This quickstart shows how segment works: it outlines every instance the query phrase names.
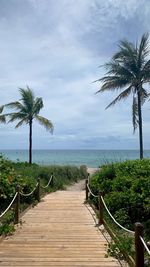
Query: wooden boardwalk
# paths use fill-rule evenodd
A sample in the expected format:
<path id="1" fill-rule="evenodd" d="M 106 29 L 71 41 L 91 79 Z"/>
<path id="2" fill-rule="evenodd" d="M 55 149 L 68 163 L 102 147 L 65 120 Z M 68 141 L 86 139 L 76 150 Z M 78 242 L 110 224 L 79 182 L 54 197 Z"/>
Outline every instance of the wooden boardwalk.
<path id="1" fill-rule="evenodd" d="M 47 266 L 60 267 L 58 266 L 71 267 L 115 267 L 120 266 L 117 260 L 110 257 L 106 257 L 107 251 L 107 244 L 103 236 L 95 225 L 93 218 L 86 206 L 84 205 L 85 191 L 57 191 L 46 196 L 38 205 L 31 209 L 22 217 L 23 225 L 17 229 L 17 231 L 11 236 L 3 240 L 0 244 L 0 266 L 6 267 L 13 266 L 19 267 L 26 266 L 38 266 L 42 267 Z"/>

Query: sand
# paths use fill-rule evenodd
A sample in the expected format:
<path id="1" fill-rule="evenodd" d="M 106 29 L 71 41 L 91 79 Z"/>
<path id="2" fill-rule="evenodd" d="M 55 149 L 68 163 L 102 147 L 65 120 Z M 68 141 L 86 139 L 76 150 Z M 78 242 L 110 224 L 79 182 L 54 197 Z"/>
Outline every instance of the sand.
<path id="1" fill-rule="evenodd" d="M 65 188 L 67 191 L 80 191 L 85 190 L 85 180 L 80 180 L 79 182 L 72 184 L 74 185 L 68 186 Z M 95 173 L 95 172 L 99 170 L 98 168 L 87 168 L 87 172 L 91 175 Z"/>

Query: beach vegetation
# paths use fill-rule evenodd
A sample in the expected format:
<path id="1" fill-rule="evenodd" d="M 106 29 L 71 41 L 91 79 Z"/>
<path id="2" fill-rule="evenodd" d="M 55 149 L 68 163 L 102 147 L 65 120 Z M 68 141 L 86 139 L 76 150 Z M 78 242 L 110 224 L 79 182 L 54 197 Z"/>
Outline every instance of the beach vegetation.
<path id="1" fill-rule="evenodd" d="M 150 200 L 149 196 L 150 188 L 150 159 L 144 159 L 142 160 L 128 160 L 124 162 L 114 163 L 105 165 L 101 167 L 101 170 L 92 176 L 90 184 L 91 184 L 92 191 L 96 194 L 100 191 L 104 191 L 104 198 L 109 209 L 112 214 L 117 221 L 123 226 L 131 230 L 134 230 L 134 226 L 136 222 L 141 222 L 144 226 L 146 239 L 150 239 Z M 98 199 L 91 197 L 92 202 L 98 207 Z"/>
<path id="2" fill-rule="evenodd" d="M 20 101 L 12 102 L 9 103 L 4 105 L 1 109 L 5 108 L 4 107 L 8 108 L 13 109 L 13 112 L 0 115 L 0 119 L 4 122 L 7 117 L 9 119 L 8 122 L 13 122 L 17 120 L 18 122 L 15 127 L 16 129 L 24 124 L 28 124 L 29 126 L 29 162 L 31 165 L 32 161 L 32 133 L 33 121 L 35 120 L 37 121 L 43 126 L 51 133 L 53 132 L 53 127 L 54 129 L 52 122 L 48 119 L 44 117 L 39 115 L 40 110 L 43 108 L 43 101 L 41 97 L 35 97 L 33 90 L 31 90 L 27 85 L 27 89 L 20 88 L 19 90 L 21 97 Z"/>
<path id="3" fill-rule="evenodd" d="M 113 91 L 117 91 L 121 90 L 122 91 L 106 108 L 106 109 L 113 106 L 118 102 L 122 100 L 126 100 L 132 94 L 132 118 L 134 133 L 137 128 L 139 129 L 140 156 L 141 160 L 143 157 L 143 143 L 142 120 L 142 106 L 149 95 L 147 91 L 143 86 L 145 84 L 150 82 L 150 62 L 149 58 L 150 54 L 149 45 L 149 37 L 148 33 L 144 33 L 139 43 L 132 43 L 127 40 L 121 40 L 119 43 L 119 48 L 117 52 L 112 56 L 111 60 L 104 65 L 106 71 L 106 75 L 95 82 L 100 82 L 101 86 L 97 93 L 102 93 L 106 91 L 110 92 Z"/>
<path id="4" fill-rule="evenodd" d="M 84 174 L 78 167 L 74 166 L 56 166 L 58 165 L 50 166 L 40 166 L 36 164 L 30 164 L 27 162 L 17 162 L 15 163 L 5 159 L 3 156 L 0 156 L 0 171 L 1 169 L 0 176 L 0 213 L 4 211 L 8 206 L 13 198 L 15 194 L 17 185 L 20 185 L 20 190 L 25 194 L 30 193 L 35 187 L 38 178 L 40 177 L 41 185 L 46 186 L 52 174 L 54 178 L 53 183 L 48 186 L 48 188 L 41 190 L 41 194 L 49 193 L 61 189 L 59 190 L 65 189 L 66 186 L 85 178 Z M 6 232 L 10 233 L 14 230 L 13 221 L 14 212 L 13 211 L 14 207 L 12 207 L 0 221 L 0 234 L 5 234 Z M 22 211 L 30 205 L 36 205 L 36 194 L 32 194 L 31 196 L 25 197 L 21 197 L 20 202 L 21 200 L 21 209 Z"/>
<path id="5" fill-rule="evenodd" d="M 142 223 L 144 227 L 144 239 L 146 242 L 150 240 L 150 200 L 149 196 L 150 188 L 150 159 L 144 159 L 142 160 L 129 160 L 122 162 L 108 164 L 101 166 L 101 170 L 92 176 L 90 180 L 90 187 L 93 193 L 97 196 L 100 191 L 104 193 L 104 200 L 111 214 L 115 219 L 118 223 L 127 229 L 133 231 L 135 230 L 135 223 L 138 222 Z M 120 228 L 112 219 L 104 206 L 103 216 L 105 224 L 106 229 L 110 234 L 112 238 L 112 242 L 108 245 L 108 254 L 115 257 L 120 260 L 125 259 L 128 261 L 135 258 L 135 240 L 134 235 L 125 230 Z M 94 198 L 91 194 L 90 196 L 90 202 L 94 205 L 97 210 L 99 206 L 98 198 Z"/>

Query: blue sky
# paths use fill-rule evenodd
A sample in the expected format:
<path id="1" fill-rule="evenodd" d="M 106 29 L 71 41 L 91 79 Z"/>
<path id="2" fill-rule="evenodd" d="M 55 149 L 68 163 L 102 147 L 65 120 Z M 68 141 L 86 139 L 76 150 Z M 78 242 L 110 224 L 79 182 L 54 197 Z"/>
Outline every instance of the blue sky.
<path id="1" fill-rule="evenodd" d="M 104 109 L 116 95 L 111 93 L 99 94 L 95 95 L 101 84 L 91 82 L 104 75 L 104 69 L 97 67 L 108 61 L 117 48 L 118 40 L 125 38 L 131 41 L 135 41 L 140 39 L 141 35 L 149 30 L 150 20 L 150 0 L 109 0 L 105 1 L 99 0 L 7 0 L 0 0 L 0 101 L 0 105 L 19 99 L 19 94 L 18 87 L 25 87 L 27 85 L 32 88 L 36 96 L 43 97 L 44 107 L 40 114 L 52 120 L 55 129 L 53 136 L 35 122 L 33 132 L 33 148 L 42 149 L 82 149 L 138 149 L 138 132 L 133 136 L 133 132 L 131 114 L 131 97 L 125 102 L 121 102 L 114 107 L 107 110 Z M 14 129 L 15 124 L 0 124 L 0 149 L 23 149 L 28 148 L 28 129 L 27 125 L 23 126 L 18 129 Z M 143 107 L 143 118 L 144 144 L 145 148 L 150 149 L 150 104 L 148 101 Z"/>

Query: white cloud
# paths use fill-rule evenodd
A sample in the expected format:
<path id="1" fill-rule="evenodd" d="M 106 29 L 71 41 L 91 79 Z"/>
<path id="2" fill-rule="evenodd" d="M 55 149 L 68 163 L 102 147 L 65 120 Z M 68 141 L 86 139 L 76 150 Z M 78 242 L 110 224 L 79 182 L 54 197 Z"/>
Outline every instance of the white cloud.
<path id="1" fill-rule="evenodd" d="M 42 115 L 51 119 L 55 127 L 54 135 L 52 136 L 36 123 L 34 129 L 34 148 L 52 148 L 89 148 L 108 148 L 115 147 L 134 148 L 138 146 L 138 134 L 132 136 L 131 109 L 131 99 L 124 103 L 122 102 L 111 109 L 105 110 L 105 108 L 116 94 L 104 94 L 94 95 L 100 86 L 96 83 L 92 84 L 92 81 L 103 75 L 104 71 L 97 65 L 102 65 L 111 55 L 116 48 L 116 44 L 119 39 L 125 37 L 129 39 L 136 38 L 149 27 L 150 19 L 150 9 L 147 8 L 147 1 L 142 1 L 128 0 L 125 2 L 118 0 L 100 1 L 82 0 L 60 0 L 56 1 L 44 0 L 27 0 L 22 2 L 13 0 L 8 5 L 6 1 L 0 1 L 0 34 L 1 38 L 0 49 L 0 94 L 1 96 L 0 105 L 14 100 L 19 99 L 18 87 L 24 87 L 28 85 L 32 88 L 37 96 L 42 96 L 44 103 L 44 108 L 41 112 Z M 0 125 L 0 148 L 26 148 L 28 145 L 28 127 L 25 126 L 15 131 L 14 125 Z M 144 130 L 146 138 L 146 144 L 150 147 L 148 135 L 149 131 L 149 112 L 147 103 L 144 108 L 144 117 L 145 119 Z M 141 22 L 141 12 L 144 12 L 143 22 Z M 9 143 L 5 140 L 9 138 Z"/>

